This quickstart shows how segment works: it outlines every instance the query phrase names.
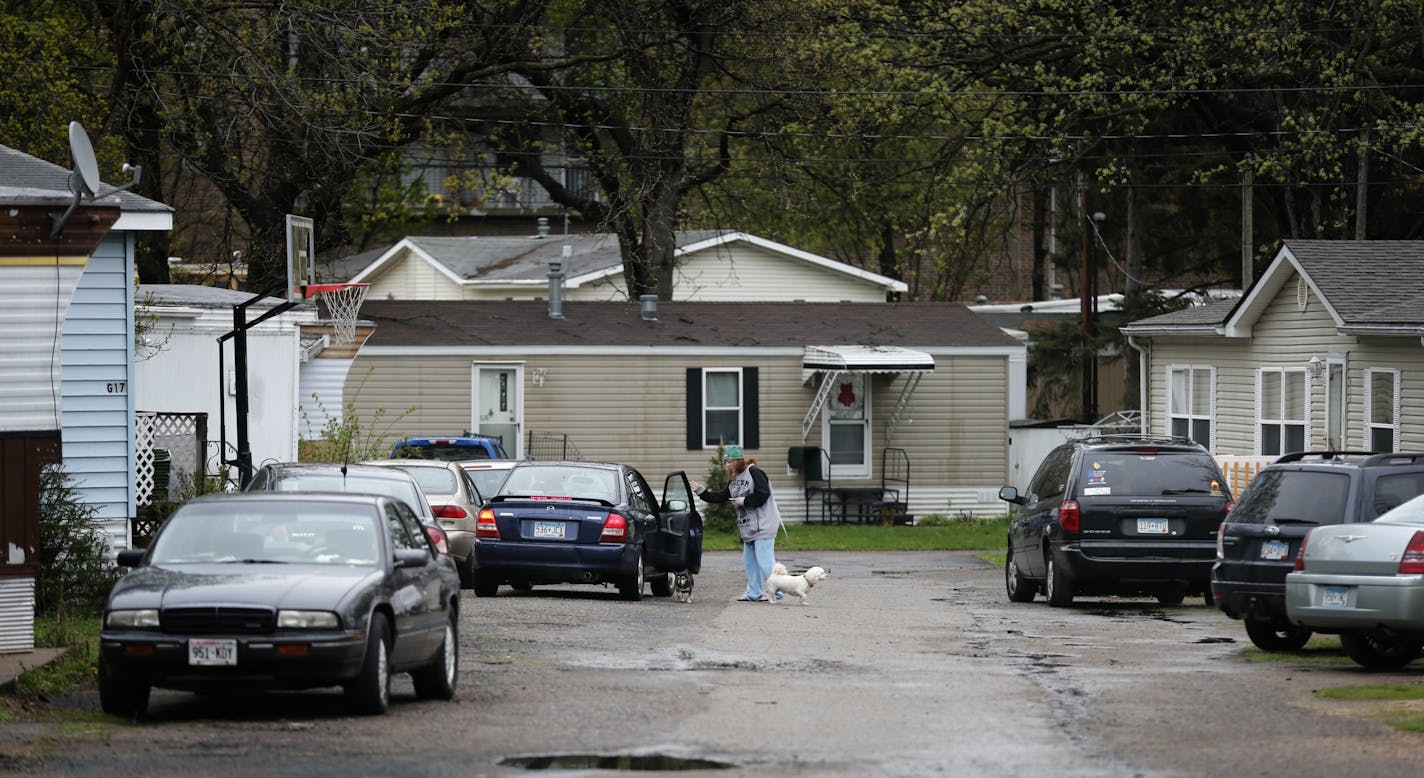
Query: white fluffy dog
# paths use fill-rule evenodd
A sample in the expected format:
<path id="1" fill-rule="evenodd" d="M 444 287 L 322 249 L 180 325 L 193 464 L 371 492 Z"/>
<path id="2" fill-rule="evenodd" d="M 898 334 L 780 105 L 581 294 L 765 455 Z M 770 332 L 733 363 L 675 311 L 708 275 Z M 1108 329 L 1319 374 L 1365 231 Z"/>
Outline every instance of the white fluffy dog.
<path id="1" fill-rule="evenodd" d="M 780 602 L 777 598 L 778 592 L 799 597 L 800 605 L 806 605 L 808 592 L 815 584 L 828 575 L 827 571 L 819 566 L 812 566 L 803 575 L 790 575 L 786 567 L 780 563 L 775 563 L 772 574 L 765 583 L 765 594 L 774 601 Z"/>

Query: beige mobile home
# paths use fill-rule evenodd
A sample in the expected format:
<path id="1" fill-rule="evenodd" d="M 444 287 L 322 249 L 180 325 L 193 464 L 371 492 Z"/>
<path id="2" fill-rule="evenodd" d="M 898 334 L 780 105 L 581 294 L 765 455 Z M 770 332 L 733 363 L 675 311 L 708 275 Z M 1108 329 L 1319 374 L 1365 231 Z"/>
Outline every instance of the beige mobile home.
<path id="1" fill-rule="evenodd" d="M 1153 433 L 1189 435 L 1220 455 L 1271 458 L 1296 450 L 1424 451 L 1424 421 L 1417 409 L 1424 406 L 1424 304 L 1424 242 L 1286 240 L 1254 286 L 1241 298 L 1136 321 L 1123 328 L 1143 363 L 1146 428 Z"/>
<path id="2" fill-rule="evenodd" d="M 360 315 L 375 326 L 348 375 L 345 397 L 363 420 L 403 417 L 390 436 L 456 434 L 468 431 L 500 435 L 512 456 L 527 457 L 531 443 L 551 438 L 569 442 L 582 458 L 625 461 L 656 477 L 679 468 L 703 479 L 719 442 L 738 442 L 772 474 L 779 502 L 790 519 L 822 519 L 824 505 L 805 505 L 803 486 L 831 482 L 840 490 L 881 485 L 887 463 L 903 452 L 910 514 L 1000 515 L 997 490 L 1008 478 L 1008 420 L 1023 416 L 1026 347 L 962 305 L 943 303 L 656 302 L 416 301 L 367 300 Z M 816 449 L 822 478 L 813 479 L 815 467 L 797 459 Z"/>

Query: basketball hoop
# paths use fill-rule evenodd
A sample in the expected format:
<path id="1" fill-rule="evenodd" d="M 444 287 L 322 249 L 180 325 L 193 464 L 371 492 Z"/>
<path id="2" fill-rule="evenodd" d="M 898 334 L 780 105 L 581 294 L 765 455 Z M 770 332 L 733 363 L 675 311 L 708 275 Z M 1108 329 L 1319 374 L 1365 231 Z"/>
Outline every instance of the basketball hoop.
<path id="1" fill-rule="evenodd" d="M 370 288 L 370 283 L 344 283 L 342 284 L 316 284 L 304 286 L 307 299 L 313 299 L 319 296 L 325 302 L 333 329 L 332 345 L 344 345 L 355 341 L 355 328 L 359 310 Z"/>

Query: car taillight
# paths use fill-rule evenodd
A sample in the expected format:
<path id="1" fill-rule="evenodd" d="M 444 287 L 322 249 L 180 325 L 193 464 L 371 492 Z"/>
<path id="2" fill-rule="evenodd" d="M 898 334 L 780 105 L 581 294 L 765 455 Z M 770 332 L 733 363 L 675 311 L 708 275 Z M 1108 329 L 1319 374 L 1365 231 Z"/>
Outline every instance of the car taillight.
<path id="1" fill-rule="evenodd" d="M 498 528 L 493 510 L 489 508 L 484 508 L 478 514 L 476 520 L 476 538 L 483 539 L 491 539 L 496 540 L 500 539 L 500 533 Z"/>
<path id="2" fill-rule="evenodd" d="M 466 519 L 468 515 L 466 511 L 458 505 L 449 504 L 451 505 L 443 505 L 433 506 L 434 515 L 438 518 L 451 519 Z"/>
<path id="3" fill-rule="evenodd" d="M 1060 504 L 1059 509 L 1059 523 L 1063 530 L 1073 532 L 1079 531 L 1080 527 L 1080 505 L 1074 500 L 1067 500 Z"/>
<path id="4" fill-rule="evenodd" d="M 1401 558 L 1398 573 L 1405 575 L 1417 575 L 1424 574 L 1424 531 L 1416 531 L 1409 542 Z"/>
<path id="5" fill-rule="evenodd" d="M 1307 531 L 1306 535 L 1302 539 L 1296 556 L 1293 565 L 1293 570 L 1298 572 L 1304 570 L 1304 559 L 1307 543 L 1310 537 L 1311 531 Z"/>
<path id="6" fill-rule="evenodd" d="M 1234 507 L 1234 501 L 1228 501 L 1225 506 L 1225 514 L 1229 516 L 1230 513 Z"/>
<path id="7" fill-rule="evenodd" d="M 428 525 L 424 529 L 440 556 L 449 556 L 449 546 L 446 534 L 440 528 Z"/>
<path id="8" fill-rule="evenodd" d="M 1223 522 L 1219 527 L 1217 531 L 1216 544 L 1216 555 L 1217 559 L 1224 559 L 1224 539 L 1226 522 Z"/>
<path id="9" fill-rule="evenodd" d="M 609 513 L 606 519 L 599 539 L 600 543 L 622 543 L 627 541 L 627 520 L 621 515 L 614 513 Z"/>

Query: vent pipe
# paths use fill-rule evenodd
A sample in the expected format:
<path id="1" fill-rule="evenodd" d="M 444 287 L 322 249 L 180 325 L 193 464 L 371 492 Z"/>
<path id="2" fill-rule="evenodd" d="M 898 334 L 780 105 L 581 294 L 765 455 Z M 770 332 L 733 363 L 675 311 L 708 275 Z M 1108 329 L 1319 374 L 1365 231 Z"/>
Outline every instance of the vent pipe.
<path id="1" fill-rule="evenodd" d="M 562 273 L 563 263 L 559 261 L 550 261 L 547 275 L 549 283 L 548 297 L 549 301 L 549 317 L 555 319 L 563 319 L 562 304 Z"/>
<path id="2" fill-rule="evenodd" d="M 550 234 L 550 228 L 549 219 L 546 217 L 539 217 L 537 220 L 537 238 L 548 238 Z"/>
<path id="3" fill-rule="evenodd" d="M 640 295 L 641 309 L 641 318 L 645 321 L 657 321 L 657 296 L 653 294 Z"/>

